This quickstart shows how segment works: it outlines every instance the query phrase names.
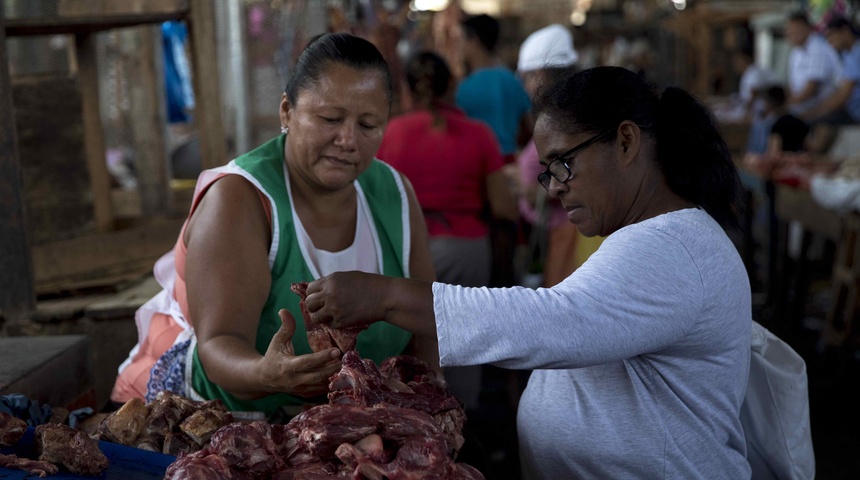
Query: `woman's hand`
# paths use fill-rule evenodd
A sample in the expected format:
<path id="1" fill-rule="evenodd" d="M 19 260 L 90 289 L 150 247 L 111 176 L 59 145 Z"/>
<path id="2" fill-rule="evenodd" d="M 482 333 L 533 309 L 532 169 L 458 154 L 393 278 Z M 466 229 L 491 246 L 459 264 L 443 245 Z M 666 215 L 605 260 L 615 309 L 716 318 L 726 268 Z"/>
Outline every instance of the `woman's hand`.
<path id="1" fill-rule="evenodd" d="M 309 283 L 305 304 L 312 319 L 317 322 L 327 324 L 334 328 L 341 328 L 355 326 L 362 326 L 385 319 L 386 311 L 383 301 L 390 288 L 388 284 L 390 277 L 354 271 L 348 272 L 337 272 Z"/>
<path id="2" fill-rule="evenodd" d="M 296 356 L 291 339 L 295 331 L 295 320 L 287 310 L 282 309 L 278 312 L 283 325 L 273 337 L 265 355 L 260 359 L 259 368 L 263 385 L 268 393 L 287 393 L 298 396 L 307 397 L 323 394 L 328 391 L 329 378 L 340 370 L 341 364 L 339 360 L 341 353 L 338 349 L 334 348 L 319 352 Z"/>
<path id="3" fill-rule="evenodd" d="M 378 321 L 384 321 L 419 335 L 436 339 L 436 328 L 433 304 L 432 283 L 414 279 L 398 278 L 353 271 L 351 272 L 337 272 L 310 283 L 307 290 L 308 294 L 305 303 L 312 320 L 329 325 L 334 328 L 341 328 L 353 326 L 362 326 Z"/>

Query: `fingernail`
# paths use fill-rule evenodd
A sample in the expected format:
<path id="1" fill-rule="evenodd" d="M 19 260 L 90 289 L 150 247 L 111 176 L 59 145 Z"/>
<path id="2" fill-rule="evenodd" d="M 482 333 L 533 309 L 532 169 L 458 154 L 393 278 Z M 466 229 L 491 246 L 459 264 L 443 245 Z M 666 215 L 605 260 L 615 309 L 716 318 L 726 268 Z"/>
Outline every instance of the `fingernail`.
<path id="1" fill-rule="evenodd" d="M 337 349 L 333 349 L 332 348 L 331 353 L 332 358 L 336 358 L 340 357 L 340 353 L 342 353 Z"/>

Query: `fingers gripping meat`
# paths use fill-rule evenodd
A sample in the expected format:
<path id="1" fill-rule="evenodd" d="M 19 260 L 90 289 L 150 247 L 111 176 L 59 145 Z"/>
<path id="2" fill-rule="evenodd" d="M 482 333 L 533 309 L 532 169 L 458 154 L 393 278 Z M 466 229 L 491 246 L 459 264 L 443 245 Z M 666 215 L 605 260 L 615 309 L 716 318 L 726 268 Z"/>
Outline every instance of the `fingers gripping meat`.
<path id="1" fill-rule="evenodd" d="M 314 352 L 319 352 L 329 348 L 336 347 L 344 353 L 355 349 L 358 334 L 367 328 L 367 326 L 352 327 L 340 329 L 336 329 L 324 324 L 318 323 L 312 320 L 305 304 L 306 303 L 308 282 L 300 282 L 291 285 L 291 290 L 301 297 L 300 306 L 305 323 L 309 345 Z"/>

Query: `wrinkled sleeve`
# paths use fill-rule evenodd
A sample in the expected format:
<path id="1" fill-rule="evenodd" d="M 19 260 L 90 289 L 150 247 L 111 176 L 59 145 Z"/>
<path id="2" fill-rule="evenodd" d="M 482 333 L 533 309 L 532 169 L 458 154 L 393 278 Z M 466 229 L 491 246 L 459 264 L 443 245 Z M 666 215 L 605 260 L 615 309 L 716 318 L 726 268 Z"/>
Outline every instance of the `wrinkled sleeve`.
<path id="1" fill-rule="evenodd" d="M 470 288 L 433 283 L 433 297 L 441 364 L 447 366 L 491 364 L 514 369 L 568 369 L 595 365 L 660 350 L 682 338 L 702 313 L 704 293 L 702 278 L 688 250 L 675 238 L 656 230 L 636 228 L 611 235 L 587 262 L 564 281 L 552 288 L 530 289 L 522 287 L 506 288 Z"/>

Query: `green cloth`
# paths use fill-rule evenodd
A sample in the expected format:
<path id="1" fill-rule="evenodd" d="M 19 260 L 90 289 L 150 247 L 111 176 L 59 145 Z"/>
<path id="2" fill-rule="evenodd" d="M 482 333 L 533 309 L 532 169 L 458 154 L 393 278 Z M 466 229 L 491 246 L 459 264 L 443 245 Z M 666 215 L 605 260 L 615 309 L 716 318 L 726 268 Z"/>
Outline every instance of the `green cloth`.
<path id="1" fill-rule="evenodd" d="M 271 268 L 272 287 L 260 317 L 256 340 L 256 350 L 264 355 L 272 338 L 282 324 L 277 313 L 280 308 L 287 308 L 296 320 L 296 330 L 292 340 L 297 355 L 311 353 L 299 304 L 301 299 L 289 289 L 292 283 L 315 280 L 302 255 L 295 233 L 294 221 L 284 171 L 284 149 L 285 135 L 281 135 L 231 162 L 225 169 L 251 177 L 274 203 L 273 216 L 273 230 L 279 237 L 277 252 Z M 408 231 L 409 224 L 404 225 L 404 210 L 408 214 L 408 203 L 397 182 L 394 169 L 375 159 L 369 168 L 359 176 L 358 181 L 368 202 L 381 245 L 383 274 L 404 278 L 409 259 L 404 257 L 404 231 Z M 255 400 L 239 400 L 210 380 L 204 371 L 196 347 L 193 352 L 192 387 L 201 396 L 208 399 L 221 399 L 231 411 L 261 411 L 270 416 L 281 405 L 300 405 L 321 399 L 308 399 L 285 394 L 274 394 Z M 402 354 L 411 339 L 410 332 L 379 321 L 359 335 L 356 349 L 362 357 L 371 359 L 378 364 L 387 357 Z"/>

